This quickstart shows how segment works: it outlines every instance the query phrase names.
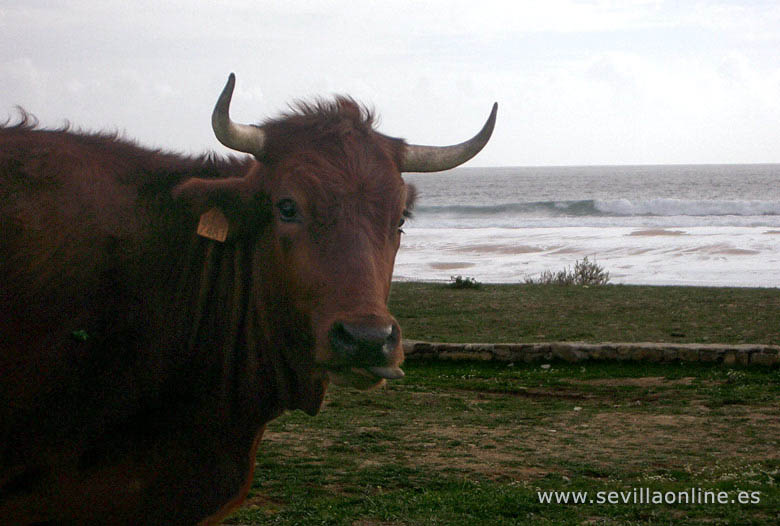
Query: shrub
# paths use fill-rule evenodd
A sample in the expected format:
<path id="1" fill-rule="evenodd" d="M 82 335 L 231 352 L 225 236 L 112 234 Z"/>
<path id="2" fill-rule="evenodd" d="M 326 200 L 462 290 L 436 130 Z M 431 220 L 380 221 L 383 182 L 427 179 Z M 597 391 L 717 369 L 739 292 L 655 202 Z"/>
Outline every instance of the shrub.
<path id="1" fill-rule="evenodd" d="M 459 276 L 451 276 L 448 286 L 454 289 L 475 289 L 480 288 L 481 284 L 474 278 L 468 277 Z"/>
<path id="2" fill-rule="evenodd" d="M 606 271 L 594 261 L 590 262 L 586 256 L 582 261 L 577 260 L 573 270 L 568 267 L 560 271 L 554 272 L 546 270 L 540 274 L 539 278 L 525 278 L 525 284 L 538 284 L 547 285 L 551 284 L 562 285 L 595 286 L 606 285 L 609 281 L 609 272 Z"/>

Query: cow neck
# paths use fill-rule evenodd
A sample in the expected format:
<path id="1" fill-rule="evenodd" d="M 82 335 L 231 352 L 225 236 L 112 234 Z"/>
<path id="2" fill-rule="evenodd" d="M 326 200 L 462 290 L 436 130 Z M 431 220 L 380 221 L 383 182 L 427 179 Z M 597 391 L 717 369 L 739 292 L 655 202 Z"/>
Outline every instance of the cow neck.
<path id="1" fill-rule="evenodd" d="M 267 367 L 258 352 L 263 346 L 263 331 L 258 328 L 254 313 L 259 287 L 252 281 L 258 279 L 253 270 L 254 249 L 250 241 L 240 239 L 224 243 L 194 236 L 183 266 L 184 270 L 178 287 L 182 300 L 178 305 L 187 305 L 184 315 L 185 333 L 188 353 L 199 367 L 207 364 L 204 371 L 194 373 L 199 381 L 211 391 L 210 395 L 226 418 L 252 421 L 242 423 L 248 425 L 259 425 L 280 414 L 278 398 L 273 395 L 273 387 L 261 369 Z"/>

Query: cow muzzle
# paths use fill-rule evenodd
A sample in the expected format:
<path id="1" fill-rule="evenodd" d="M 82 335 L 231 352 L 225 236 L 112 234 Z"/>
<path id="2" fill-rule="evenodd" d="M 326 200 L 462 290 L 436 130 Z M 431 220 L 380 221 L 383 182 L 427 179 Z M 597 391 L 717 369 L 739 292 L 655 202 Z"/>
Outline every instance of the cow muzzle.
<path id="1" fill-rule="evenodd" d="M 366 388 L 381 383 L 384 379 L 393 380 L 402 378 L 405 374 L 398 366 L 401 360 L 400 341 L 400 329 L 395 321 L 388 324 L 355 323 L 340 321 L 332 325 L 329 332 L 329 339 L 332 355 L 332 360 L 328 368 L 329 375 L 334 383 L 362 388 Z"/>

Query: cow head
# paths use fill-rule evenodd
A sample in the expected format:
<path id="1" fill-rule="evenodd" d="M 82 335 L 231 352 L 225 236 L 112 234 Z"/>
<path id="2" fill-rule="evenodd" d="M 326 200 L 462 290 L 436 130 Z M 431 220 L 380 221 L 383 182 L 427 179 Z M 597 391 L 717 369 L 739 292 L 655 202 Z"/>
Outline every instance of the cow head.
<path id="1" fill-rule="evenodd" d="M 441 171 L 457 166 L 477 154 L 488 141 L 495 123 L 496 105 L 482 131 L 469 141 L 450 147 L 408 145 L 402 140 L 383 135 L 373 130 L 371 114 L 349 98 L 337 98 L 334 102 L 300 106 L 297 112 L 256 127 L 233 122 L 228 115 L 235 79 L 231 74 L 213 112 L 212 123 L 217 138 L 227 147 L 254 155 L 256 161 L 246 176 L 235 181 L 186 181 L 179 193 L 191 186 L 209 185 L 208 194 L 251 204 L 259 226 L 250 229 L 255 237 L 255 250 L 257 299 L 264 304 L 256 310 L 267 315 L 264 330 L 272 335 L 272 346 L 282 343 L 274 360 L 278 384 L 284 384 L 288 398 L 286 406 L 316 413 L 328 380 L 365 389 L 402 376 L 401 330 L 387 307 L 393 267 L 402 234 L 402 225 L 414 205 L 415 189 L 403 182 L 401 171 Z M 228 215 L 228 222 L 245 222 L 251 214 Z"/>

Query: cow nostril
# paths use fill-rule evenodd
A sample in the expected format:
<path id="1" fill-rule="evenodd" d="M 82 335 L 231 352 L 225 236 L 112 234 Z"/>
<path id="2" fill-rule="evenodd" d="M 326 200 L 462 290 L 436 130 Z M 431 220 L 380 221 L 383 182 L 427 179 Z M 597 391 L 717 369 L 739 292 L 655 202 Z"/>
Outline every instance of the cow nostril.
<path id="1" fill-rule="evenodd" d="M 362 325 L 338 322 L 333 324 L 329 334 L 332 347 L 343 357 L 351 361 L 364 362 L 374 365 L 384 364 L 398 345 L 400 331 L 395 323 L 384 326 Z"/>
<path id="2" fill-rule="evenodd" d="M 330 340 L 335 346 L 342 347 L 349 347 L 356 346 L 357 342 L 350 331 L 341 323 L 335 323 L 330 330 Z"/>

